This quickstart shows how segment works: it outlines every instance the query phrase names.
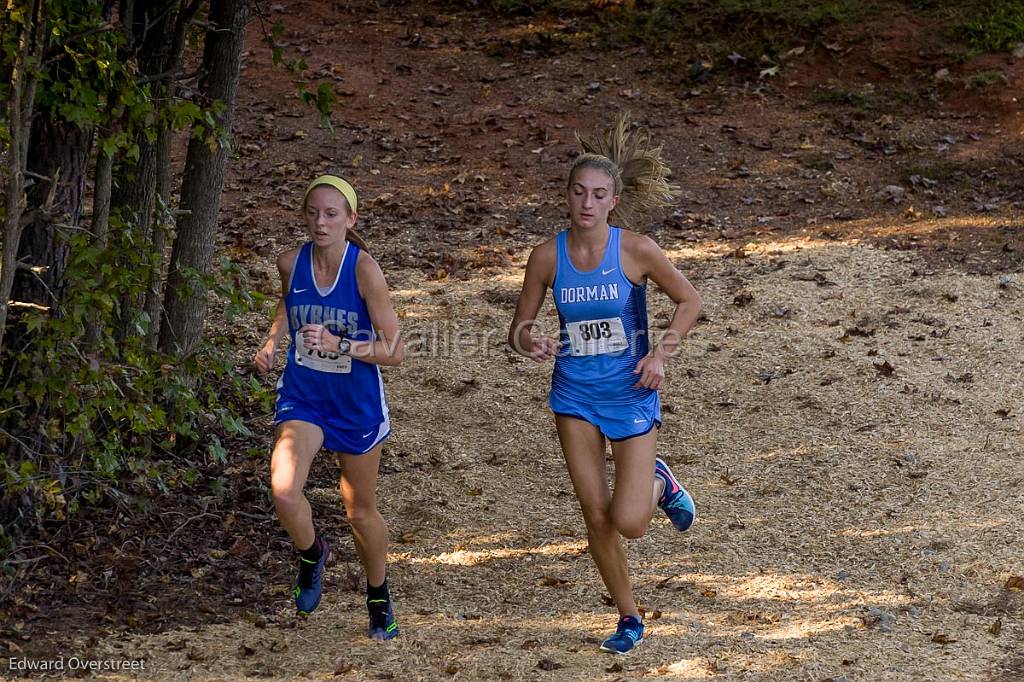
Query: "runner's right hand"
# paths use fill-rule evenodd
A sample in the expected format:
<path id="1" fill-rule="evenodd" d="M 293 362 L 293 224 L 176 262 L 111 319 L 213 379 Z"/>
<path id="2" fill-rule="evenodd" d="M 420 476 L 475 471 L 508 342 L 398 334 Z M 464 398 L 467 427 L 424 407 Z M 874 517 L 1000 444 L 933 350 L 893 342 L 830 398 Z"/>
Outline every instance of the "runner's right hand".
<path id="1" fill-rule="evenodd" d="M 276 349 L 274 343 L 268 343 L 256 353 L 253 360 L 253 364 L 259 374 L 262 374 L 273 369 Z"/>
<path id="2" fill-rule="evenodd" d="M 560 342 L 556 339 L 545 337 L 541 337 L 533 340 L 533 346 L 528 356 L 536 362 L 541 363 L 556 357 L 560 348 Z"/>

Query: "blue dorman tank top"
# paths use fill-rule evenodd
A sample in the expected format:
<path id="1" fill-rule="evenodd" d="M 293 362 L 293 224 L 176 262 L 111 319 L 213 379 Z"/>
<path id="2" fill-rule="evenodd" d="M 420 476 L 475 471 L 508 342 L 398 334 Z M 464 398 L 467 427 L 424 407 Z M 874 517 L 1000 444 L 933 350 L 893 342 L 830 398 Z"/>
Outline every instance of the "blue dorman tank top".
<path id="1" fill-rule="evenodd" d="M 560 323 L 560 351 L 556 359 L 552 379 L 552 390 L 562 398 L 589 403 L 631 403 L 648 397 L 652 390 L 632 387 L 640 376 L 632 374 L 636 365 L 649 351 L 646 284 L 635 284 L 626 277 L 621 265 L 621 229 L 610 225 L 608 240 L 601 263 L 593 270 L 585 272 L 578 271 L 568 255 L 567 230 L 557 234 L 557 260 L 552 292 Z"/>
<path id="2" fill-rule="evenodd" d="M 286 367 L 278 385 L 279 392 L 289 398 L 303 402 L 336 428 L 365 429 L 376 427 L 388 418 L 388 410 L 379 367 L 348 356 L 305 349 L 298 335 L 299 329 L 306 324 L 321 324 L 334 334 L 355 341 L 367 341 L 376 339 L 366 303 L 359 292 L 355 269 L 361 249 L 348 241 L 335 282 L 323 290 L 316 284 L 313 267 L 313 245 L 308 241 L 300 250 L 293 267 L 291 280 L 285 302 L 292 345 L 289 350 Z"/>

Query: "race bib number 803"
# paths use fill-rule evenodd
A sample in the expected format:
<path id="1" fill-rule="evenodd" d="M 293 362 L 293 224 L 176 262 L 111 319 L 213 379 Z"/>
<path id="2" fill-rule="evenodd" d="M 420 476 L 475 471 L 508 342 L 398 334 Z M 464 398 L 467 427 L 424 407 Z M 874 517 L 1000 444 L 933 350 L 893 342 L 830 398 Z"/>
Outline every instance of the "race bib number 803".
<path id="1" fill-rule="evenodd" d="M 566 322 L 566 328 L 569 337 L 572 356 L 581 356 L 596 355 L 623 351 L 628 349 L 629 345 L 621 318 L 616 317 L 604 319 L 570 322 Z"/>

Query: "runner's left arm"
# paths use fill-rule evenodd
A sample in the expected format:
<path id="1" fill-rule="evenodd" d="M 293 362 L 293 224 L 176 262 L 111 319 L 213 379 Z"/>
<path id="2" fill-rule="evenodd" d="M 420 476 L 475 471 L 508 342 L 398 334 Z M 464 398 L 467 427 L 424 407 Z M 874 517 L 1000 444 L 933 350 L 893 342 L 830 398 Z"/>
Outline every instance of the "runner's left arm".
<path id="1" fill-rule="evenodd" d="M 356 273 L 359 290 L 366 302 L 371 321 L 377 334 L 377 339 L 373 341 L 352 341 L 349 355 L 362 361 L 374 364 L 389 366 L 398 366 L 404 358 L 404 341 L 401 337 L 398 318 L 391 301 L 388 286 L 384 275 L 378 263 L 367 252 L 361 251 L 356 268 Z"/>
<path id="2" fill-rule="evenodd" d="M 679 344 L 699 318 L 703 306 L 700 296 L 692 285 L 670 260 L 661 248 L 650 238 L 642 237 L 637 246 L 637 259 L 645 276 L 656 283 L 676 305 L 670 324 L 649 354 L 638 363 L 634 373 L 640 375 L 636 386 L 658 390 L 664 383 L 664 366 L 667 359 L 673 356 Z"/>

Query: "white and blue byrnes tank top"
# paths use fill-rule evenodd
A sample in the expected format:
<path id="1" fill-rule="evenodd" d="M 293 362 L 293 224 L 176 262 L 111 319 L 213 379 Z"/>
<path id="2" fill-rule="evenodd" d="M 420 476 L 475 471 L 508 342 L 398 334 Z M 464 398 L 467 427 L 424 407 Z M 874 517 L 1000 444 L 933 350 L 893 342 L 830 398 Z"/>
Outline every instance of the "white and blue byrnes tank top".
<path id="1" fill-rule="evenodd" d="M 557 260 L 552 292 L 560 323 L 560 352 L 556 358 L 552 379 L 552 392 L 563 398 L 588 403 L 632 403 L 647 398 L 652 393 L 651 389 L 633 387 L 640 376 L 632 374 L 636 365 L 649 351 L 646 284 L 635 284 L 626 277 L 621 264 L 621 229 L 610 225 L 608 240 L 601 263 L 590 272 L 580 272 L 573 264 L 568 254 L 567 230 L 557 234 Z"/>
<path id="2" fill-rule="evenodd" d="M 286 367 L 278 386 L 279 396 L 302 403 L 336 428 L 351 429 L 367 429 L 376 427 L 388 418 L 388 411 L 379 367 L 348 356 L 306 349 L 298 335 L 299 329 L 306 324 L 321 324 L 334 334 L 356 342 L 376 339 L 366 302 L 359 293 L 356 271 L 360 248 L 348 241 L 334 284 L 322 289 L 316 285 L 312 261 L 313 244 L 308 242 L 300 249 L 294 265 L 285 303 L 292 346 L 289 350 Z"/>

